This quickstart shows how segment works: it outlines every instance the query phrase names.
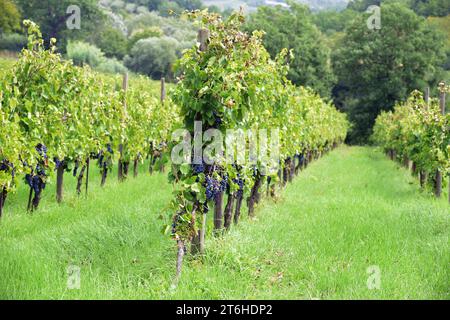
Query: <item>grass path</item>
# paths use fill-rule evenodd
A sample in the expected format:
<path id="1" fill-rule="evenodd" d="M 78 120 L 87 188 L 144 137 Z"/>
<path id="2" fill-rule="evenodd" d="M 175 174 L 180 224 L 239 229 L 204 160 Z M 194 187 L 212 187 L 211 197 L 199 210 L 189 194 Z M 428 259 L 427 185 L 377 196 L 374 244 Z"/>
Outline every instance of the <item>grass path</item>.
<path id="1" fill-rule="evenodd" d="M 59 206 L 53 203 L 53 188 L 47 189 L 42 209 L 32 216 L 22 213 L 26 200 L 26 189 L 9 200 L 5 218 L 0 225 L 0 298 L 103 299 L 255 299 L 412 298 L 450 299 L 449 207 L 445 200 L 437 200 L 421 190 L 407 172 L 371 148 L 343 147 L 314 163 L 283 191 L 278 201 L 265 200 L 258 209 L 257 218 L 251 221 L 246 219 L 223 238 L 208 238 L 206 255 L 203 260 L 186 260 L 181 281 L 176 289 L 171 288 L 175 254 L 174 243 L 160 234 L 163 221 L 157 218 L 171 198 L 171 189 L 163 175 L 148 176 L 143 174 L 121 185 L 113 183 L 104 190 L 93 184 L 88 200 L 78 199 L 70 192 L 64 205 Z M 67 267 L 71 264 L 81 267 L 81 290 L 67 290 Z M 381 289 L 373 290 L 367 289 L 368 269 L 372 265 L 380 269 Z M 74 182 L 67 178 L 67 191 L 74 190 Z"/>

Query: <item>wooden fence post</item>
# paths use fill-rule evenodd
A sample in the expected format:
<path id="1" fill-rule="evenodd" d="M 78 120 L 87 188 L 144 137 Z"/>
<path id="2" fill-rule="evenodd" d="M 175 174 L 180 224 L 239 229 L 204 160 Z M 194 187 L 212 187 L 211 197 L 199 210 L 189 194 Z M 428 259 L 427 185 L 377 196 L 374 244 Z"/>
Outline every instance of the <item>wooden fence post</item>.
<path id="1" fill-rule="evenodd" d="M 165 79 L 163 76 L 161 79 L 161 94 L 160 98 L 162 103 L 164 103 L 164 102 L 166 98 L 166 94 Z"/>
<path id="2" fill-rule="evenodd" d="M 200 254 L 204 254 L 205 248 L 205 241 L 206 227 L 207 219 L 206 212 L 202 212 L 202 224 L 200 228 L 197 233 L 192 240 L 191 251 L 195 254 L 199 252 Z M 197 40 L 200 45 L 200 51 L 206 51 L 208 46 L 208 40 L 210 36 L 209 29 L 200 29 L 197 36 Z M 216 203 L 217 206 L 217 200 Z"/>

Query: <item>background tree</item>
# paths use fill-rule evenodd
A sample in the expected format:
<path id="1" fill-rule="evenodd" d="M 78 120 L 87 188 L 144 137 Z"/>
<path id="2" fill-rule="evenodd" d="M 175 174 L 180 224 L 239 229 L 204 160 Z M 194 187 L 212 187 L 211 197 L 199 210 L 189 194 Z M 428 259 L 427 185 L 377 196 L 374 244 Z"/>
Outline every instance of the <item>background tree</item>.
<path id="1" fill-rule="evenodd" d="M 51 37 L 58 39 L 58 47 L 64 50 L 68 39 L 80 39 L 85 37 L 96 30 L 104 23 L 103 14 L 97 4 L 97 0 L 79 0 L 75 1 L 69 0 L 49 0 L 45 1 L 37 0 L 16 0 L 24 18 L 29 19 L 33 21 L 40 26 L 43 35 L 47 43 Z M 69 30 L 66 25 L 67 19 L 72 15 L 66 13 L 68 7 L 75 4 L 80 7 L 81 13 L 81 29 Z"/>
<path id="2" fill-rule="evenodd" d="M 292 2 L 290 10 L 279 7 L 260 7 L 256 13 L 250 16 L 247 26 L 247 30 L 251 31 L 256 30 L 263 30 L 267 33 L 264 38 L 264 45 L 273 59 L 283 48 L 294 49 L 295 60 L 290 61 L 290 69 L 288 78 L 298 85 L 310 86 L 322 96 L 329 96 L 335 79 L 332 72 L 330 60 L 330 50 L 325 44 L 323 35 L 313 23 L 308 7 Z"/>
<path id="3" fill-rule="evenodd" d="M 315 13 L 312 17 L 313 21 L 320 30 L 322 32 L 328 36 L 336 32 L 343 32 L 348 24 L 358 15 L 358 12 L 351 9 L 347 9 L 338 12 L 329 10 L 322 11 Z"/>
<path id="4" fill-rule="evenodd" d="M 8 33 L 19 30 L 20 28 L 21 17 L 19 12 L 15 4 L 10 0 L 0 0 L 0 35 L 4 33 Z"/>
<path id="5" fill-rule="evenodd" d="M 346 8 L 362 12 L 366 11 L 370 5 L 376 5 L 380 6 L 380 4 L 401 3 L 410 8 L 418 14 L 426 17 L 431 16 L 445 16 L 450 14 L 450 0 L 351 0 Z"/>
<path id="6" fill-rule="evenodd" d="M 94 43 L 104 52 L 107 57 L 115 57 L 121 59 L 127 54 L 127 50 L 128 42 L 127 37 L 120 31 L 114 28 L 107 26 L 95 37 Z"/>
<path id="7" fill-rule="evenodd" d="M 380 30 L 369 30 L 366 25 L 368 14 L 358 16 L 347 30 L 334 55 L 334 67 L 339 80 L 337 85 L 334 89 L 335 102 L 348 113 L 354 126 L 349 139 L 355 143 L 366 142 L 371 132 L 376 116 L 383 110 L 392 108 L 396 101 L 404 100 L 412 90 L 429 86 L 434 88 L 442 75 L 440 67 L 444 59 L 444 40 L 441 34 L 429 26 L 423 18 L 419 17 L 411 10 L 398 3 L 381 6 L 382 25 Z"/>
<path id="8" fill-rule="evenodd" d="M 179 48 L 179 44 L 177 40 L 170 37 L 165 36 L 158 38 L 151 38 L 140 40 L 134 45 L 130 53 L 130 55 L 125 58 L 125 65 L 132 70 L 152 77 L 155 79 L 159 79 L 162 77 L 171 77 L 171 70 L 173 64 L 177 58 L 177 52 Z"/>
<path id="9" fill-rule="evenodd" d="M 446 16 L 450 14 L 450 0 L 410 0 L 412 9 L 418 14 L 425 16 L 438 16 L 442 17 Z"/>

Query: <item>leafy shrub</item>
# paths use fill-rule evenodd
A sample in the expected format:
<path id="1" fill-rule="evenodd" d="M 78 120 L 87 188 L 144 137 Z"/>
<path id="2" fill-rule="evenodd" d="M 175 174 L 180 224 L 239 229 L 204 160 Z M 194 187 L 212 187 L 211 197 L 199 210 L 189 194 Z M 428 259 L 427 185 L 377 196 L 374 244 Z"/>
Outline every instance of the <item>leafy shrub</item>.
<path id="1" fill-rule="evenodd" d="M 104 73 L 124 73 L 128 70 L 127 69 L 121 62 L 114 58 L 111 59 L 105 58 L 98 66 L 96 69 L 97 70 Z"/>
<path id="2" fill-rule="evenodd" d="M 67 57 L 73 60 L 74 64 L 79 66 L 86 65 L 86 64 L 97 70 L 101 72 L 108 73 L 123 73 L 127 70 L 121 62 L 114 58 L 106 58 L 101 50 L 95 46 L 87 43 L 81 42 L 70 42 L 67 47 Z"/>
<path id="3" fill-rule="evenodd" d="M 144 29 L 140 29 L 134 32 L 128 41 L 128 47 L 130 51 L 134 45 L 140 40 L 155 37 L 160 37 L 164 35 L 163 31 L 158 27 L 151 27 Z"/>
<path id="4" fill-rule="evenodd" d="M 110 5 L 110 7 L 114 10 L 116 10 L 124 8 L 125 4 L 125 2 L 120 0 L 117 0 L 113 1 Z"/>
<path id="5" fill-rule="evenodd" d="M 75 65 L 81 66 L 87 64 L 94 68 L 98 66 L 104 59 L 104 53 L 97 47 L 87 43 L 81 42 L 70 42 L 67 46 L 67 57 L 73 61 Z"/>
<path id="6" fill-rule="evenodd" d="M 127 51 L 127 39 L 122 32 L 112 27 L 108 27 L 103 30 L 97 38 L 95 42 L 98 47 L 104 52 L 107 57 L 115 57 L 121 59 L 126 55 Z"/>
<path id="7" fill-rule="evenodd" d="M 130 53 L 130 56 L 125 57 L 125 65 L 132 70 L 141 73 L 151 76 L 157 79 L 164 76 L 171 76 L 171 66 L 177 58 L 177 51 L 179 47 L 179 44 L 177 40 L 173 38 L 164 36 L 160 38 L 151 38 L 140 40 L 134 45 Z"/>

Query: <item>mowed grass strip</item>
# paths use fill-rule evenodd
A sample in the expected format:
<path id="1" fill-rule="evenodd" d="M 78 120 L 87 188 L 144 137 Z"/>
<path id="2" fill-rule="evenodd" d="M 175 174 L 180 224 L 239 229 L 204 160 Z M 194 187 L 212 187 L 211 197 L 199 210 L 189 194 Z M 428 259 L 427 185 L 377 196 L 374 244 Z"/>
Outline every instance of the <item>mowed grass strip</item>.
<path id="1" fill-rule="evenodd" d="M 372 148 L 356 147 L 342 147 L 309 166 L 281 193 L 276 202 L 265 198 L 257 211 L 257 218 L 249 221 L 245 216 L 241 224 L 222 237 L 208 237 L 206 255 L 201 259 L 186 258 L 181 281 L 176 288 L 172 286 L 175 258 L 174 242 L 160 233 L 164 222 L 159 216 L 171 199 L 171 187 L 162 173 L 149 177 L 142 166 L 139 178 L 118 185 L 116 175 L 110 175 L 106 189 L 98 188 L 98 173 L 92 173 L 92 188 L 87 199 L 78 199 L 74 194 L 75 182 L 69 177 L 66 182 L 68 194 L 63 205 L 54 204 L 54 185 L 46 189 L 41 209 L 32 215 L 25 214 L 27 192 L 25 188 L 8 200 L 5 219 L 0 223 L 0 298 L 51 299 L 352 299 L 428 299 L 450 299 L 449 206 L 444 199 L 436 200 L 427 192 L 422 192 L 410 174 Z M 67 269 L 71 264 L 81 268 L 81 288 L 69 291 Z M 380 271 L 380 288 L 369 290 L 367 283 L 369 278 L 374 276 L 372 267 Z"/>

